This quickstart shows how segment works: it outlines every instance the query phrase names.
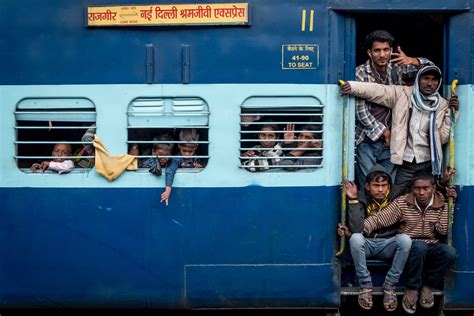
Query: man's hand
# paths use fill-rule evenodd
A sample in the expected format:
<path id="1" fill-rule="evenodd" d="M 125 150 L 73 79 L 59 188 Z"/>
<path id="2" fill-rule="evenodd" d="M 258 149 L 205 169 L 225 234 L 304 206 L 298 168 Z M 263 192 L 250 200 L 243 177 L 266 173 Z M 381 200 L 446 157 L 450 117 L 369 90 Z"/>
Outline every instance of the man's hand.
<path id="1" fill-rule="evenodd" d="M 286 128 L 284 128 L 284 132 L 285 131 L 283 136 L 284 138 L 284 142 L 286 143 L 293 142 L 296 137 L 295 136 L 295 132 L 294 134 L 295 129 L 295 125 L 293 124 L 287 124 Z"/>
<path id="2" fill-rule="evenodd" d="M 383 134 L 384 141 L 384 145 L 387 147 L 391 146 L 390 145 L 390 141 L 391 133 L 389 129 L 387 128 L 386 128 Z"/>
<path id="3" fill-rule="evenodd" d="M 348 227 L 339 223 L 338 226 L 337 231 L 338 235 L 342 237 L 343 236 L 347 236 L 345 237 L 350 238 L 351 234 L 351 233 Z"/>
<path id="4" fill-rule="evenodd" d="M 48 161 L 44 161 L 40 164 L 40 168 L 43 173 L 46 169 L 48 169 L 49 165 L 50 162 Z"/>
<path id="5" fill-rule="evenodd" d="M 243 156 L 248 157 L 254 157 L 255 155 L 255 151 L 251 150 L 249 150 L 245 152 L 244 151 Z"/>
<path id="6" fill-rule="evenodd" d="M 161 196 L 161 200 L 160 202 L 166 201 L 165 202 L 166 206 L 168 206 L 168 201 L 171 191 L 171 187 L 167 186 L 166 186 L 165 190 L 162 194 Z"/>
<path id="7" fill-rule="evenodd" d="M 349 82 L 345 82 L 345 84 L 341 85 L 340 94 L 342 96 L 350 93 L 351 91 L 351 87 Z"/>
<path id="8" fill-rule="evenodd" d="M 401 66 L 402 65 L 412 65 L 419 66 L 420 64 L 419 60 L 416 58 L 406 56 L 406 55 L 401 49 L 399 45 L 397 48 L 397 52 L 392 53 L 391 56 L 391 62 Z"/>
<path id="9" fill-rule="evenodd" d="M 346 195 L 347 195 L 349 199 L 356 199 L 357 197 L 357 185 L 352 181 L 346 181 L 345 180 L 344 185 L 346 191 Z"/>
<path id="10" fill-rule="evenodd" d="M 452 95 L 449 100 L 449 105 L 453 110 L 458 111 L 459 107 L 459 105 L 458 96 L 456 95 Z"/>
<path id="11" fill-rule="evenodd" d="M 447 191 L 446 193 L 448 197 L 453 197 L 453 198 L 455 201 L 457 197 L 457 193 L 454 187 L 449 187 L 448 189 L 447 187 Z"/>
<path id="12" fill-rule="evenodd" d="M 451 177 L 455 175 L 457 170 L 448 166 L 445 170 L 443 176 L 438 182 L 440 186 L 445 187 L 447 186 Z"/>

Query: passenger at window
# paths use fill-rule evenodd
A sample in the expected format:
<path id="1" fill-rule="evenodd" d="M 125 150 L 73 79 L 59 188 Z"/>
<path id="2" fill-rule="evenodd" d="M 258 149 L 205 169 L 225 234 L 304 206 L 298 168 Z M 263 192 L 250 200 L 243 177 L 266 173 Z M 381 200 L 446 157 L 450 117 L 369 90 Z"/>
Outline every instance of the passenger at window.
<path id="1" fill-rule="evenodd" d="M 363 186 L 368 171 L 377 163 L 383 166 L 395 181 L 396 169 L 390 158 L 391 112 L 388 108 L 381 106 L 375 101 L 371 102 L 362 98 L 356 98 L 356 156 L 357 160 L 355 172 L 358 185 Z M 365 64 L 359 65 L 356 69 L 356 81 L 377 83 L 388 85 L 401 85 L 403 78 L 408 78 L 415 75 L 419 68 L 424 65 L 432 65 L 430 60 L 423 58 L 414 58 L 406 56 L 398 45 L 397 52 L 393 52 L 394 37 L 388 32 L 383 30 L 377 30 L 367 35 L 365 44 L 369 58 Z"/>
<path id="2" fill-rule="evenodd" d="M 161 196 L 161 202 L 165 201 L 167 206 L 175 174 L 177 169 L 179 165 L 179 159 L 173 159 L 165 156 L 171 156 L 173 151 L 174 146 L 173 139 L 169 134 L 162 134 L 158 136 L 153 138 L 153 141 L 160 142 L 153 145 L 153 154 L 157 157 L 148 159 L 139 165 L 143 168 L 149 168 L 150 172 L 160 177 L 162 173 L 162 169 L 165 169 L 165 176 L 166 186 L 164 191 Z"/>
<path id="3" fill-rule="evenodd" d="M 260 131 L 258 134 L 259 144 L 253 147 L 253 150 L 249 150 L 243 153 L 243 156 L 248 157 L 256 157 L 253 159 L 244 160 L 243 165 L 248 167 L 248 170 L 253 172 L 260 171 L 269 170 L 271 165 L 276 165 L 281 160 L 282 152 L 280 144 L 278 142 L 278 134 L 275 132 L 279 129 L 277 125 L 269 122 L 260 126 Z"/>
<path id="4" fill-rule="evenodd" d="M 40 170 L 43 172 L 47 169 L 51 170 L 56 171 L 60 174 L 69 172 L 74 169 L 74 163 L 71 159 L 63 158 L 66 156 L 71 156 L 71 145 L 64 143 L 58 143 L 57 145 L 56 143 L 52 152 L 52 156 L 58 158 L 53 158 L 53 161 L 44 161 L 40 163 L 34 163 L 31 167 L 31 169 L 34 173 L 36 170 Z"/>
<path id="5" fill-rule="evenodd" d="M 203 168 L 203 166 L 199 159 L 193 157 L 198 147 L 197 141 L 199 141 L 199 133 L 194 129 L 182 129 L 179 134 L 179 140 L 187 143 L 180 143 L 178 146 L 180 155 L 186 157 L 169 159 L 164 157 L 158 158 L 159 155 L 170 155 L 173 147 L 170 143 L 168 147 L 162 147 L 161 151 L 155 150 L 156 159 L 151 158 L 159 161 L 158 165 L 156 162 L 150 167 L 150 171 L 155 174 L 161 175 L 161 168 L 159 172 L 158 170 L 164 163 L 166 167 L 165 174 L 166 172 L 166 187 L 161 196 L 161 202 L 165 201 L 166 205 L 168 205 L 169 199 L 171 192 L 172 184 L 177 168 Z M 171 136 L 160 136 L 156 139 L 163 140 L 172 141 Z M 144 165 L 144 167 L 150 166 L 151 162 L 147 160 Z"/>
<path id="6" fill-rule="evenodd" d="M 178 144 L 179 151 L 181 156 L 186 156 L 179 160 L 179 168 L 203 168 L 202 162 L 197 158 L 191 157 L 194 156 L 199 144 L 195 142 L 199 142 L 199 134 L 196 129 L 182 129 L 179 134 L 179 141 L 187 143 L 182 143 Z"/>
<path id="7" fill-rule="evenodd" d="M 82 142 L 86 142 L 91 144 L 83 144 L 83 148 L 74 156 L 77 156 L 76 161 L 76 165 L 81 168 L 93 168 L 95 164 L 94 158 L 82 158 L 82 156 L 95 156 L 95 149 L 92 143 L 94 139 L 94 136 L 96 132 L 96 124 L 94 123 L 88 128 L 84 134 L 81 139 Z"/>
<path id="8" fill-rule="evenodd" d="M 284 140 L 282 144 L 282 148 L 293 148 L 286 151 L 284 158 L 277 163 L 281 166 L 293 170 L 298 166 L 310 165 L 315 166 L 320 165 L 322 161 L 322 141 L 317 139 L 318 126 L 311 124 L 305 125 L 301 127 L 301 131 L 296 138 L 295 133 L 295 124 L 287 124 L 284 135 Z"/>
<path id="9" fill-rule="evenodd" d="M 404 194 L 409 190 L 414 174 L 418 171 L 424 170 L 437 176 L 441 176 L 443 155 L 441 146 L 449 141 L 451 118 L 451 108 L 457 112 L 458 106 L 458 100 L 456 95 L 451 96 L 449 102 L 440 96 L 438 92 L 441 85 L 441 72 L 437 66 L 426 66 L 418 71 L 415 82 L 413 86 L 389 86 L 373 83 L 365 83 L 350 81 L 345 83 L 341 88 L 341 94 L 351 94 L 371 102 L 375 102 L 392 110 L 392 129 L 397 132 L 391 135 L 390 149 L 391 153 L 391 162 L 397 166 L 397 174 L 394 189 L 396 195 Z"/>

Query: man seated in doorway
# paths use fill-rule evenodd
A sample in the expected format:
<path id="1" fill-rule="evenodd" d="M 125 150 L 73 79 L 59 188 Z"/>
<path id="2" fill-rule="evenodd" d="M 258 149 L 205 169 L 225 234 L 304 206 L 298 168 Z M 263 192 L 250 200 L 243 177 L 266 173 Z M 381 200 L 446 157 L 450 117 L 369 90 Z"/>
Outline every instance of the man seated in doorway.
<path id="1" fill-rule="evenodd" d="M 398 223 L 372 231 L 368 235 L 363 236 L 364 220 L 376 215 L 392 201 L 391 189 L 392 183 L 389 175 L 381 165 L 375 165 L 368 174 L 365 181 L 364 190 L 357 192 L 357 186 L 352 182 L 345 182 L 345 186 L 349 208 L 349 228 L 339 224 L 338 231 L 339 235 L 349 237 L 350 249 L 360 287 L 358 302 L 363 309 L 369 310 L 373 307 L 372 294 L 373 285 L 370 273 L 367 268 L 366 258 L 391 259 L 392 263 L 384 281 L 383 288 L 384 292 L 383 305 L 387 311 L 394 311 L 397 307 L 398 303 L 395 290 L 409 254 L 411 245 L 411 238 L 405 234 L 398 234 Z"/>
<path id="2" fill-rule="evenodd" d="M 396 199 L 379 213 L 364 220 L 364 234 L 370 234 L 376 230 L 390 226 L 396 223 L 400 223 L 400 232 L 406 234 L 412 238 L 412 245 L 408 259 L 406 269 L 408 273 L 405 293 L 403 299 L 402 304 L 405 311 L 410 314 L 415 314 L 419 293 L 420 297 L 419 302 L 421 307 L 430 308 L 434 305 L 433 288 L 439 288 L 443 283 L 445 273 L 456 257 L 456 250 L 452 247 L 439 242 L 439 236 L 446 235 L 448 231 L 448 203 L 441 193 L 437 192 L 433 175 L 424 171 L 419 171 L 414 177 L 411 192 Z M 446 190 L 448 197 L 457 198 L 456 191 L 451 187 Z"/>

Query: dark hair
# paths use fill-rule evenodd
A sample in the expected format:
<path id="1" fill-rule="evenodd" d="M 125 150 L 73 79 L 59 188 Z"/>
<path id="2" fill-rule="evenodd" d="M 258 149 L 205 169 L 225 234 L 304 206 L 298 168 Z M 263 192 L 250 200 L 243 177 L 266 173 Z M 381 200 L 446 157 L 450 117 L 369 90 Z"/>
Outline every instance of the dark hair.
<path id="1" fill-rule="evenodd" d="M 429 180 L 433 186 L 436 182 L 435 181 L 435 177 L 430 173 L 424 170 L 422 170 L 415 172 L 415 173 L 412 180 L 412 187 L 416 181 L 419 180 Z"/>
<path id="2" fill-rule="evenodd" d="M 314 133 L 317 133 L 318 131 L 318 126 L 317 126 L 313 124 L 309 124 L 302 126 L 301 129 L 302 130 Z"/>
<path id="3" fill-rule="evenodd" d="M 388 181 L 390 184 L 390 178 L 388 174 L 382 171 L 374 171 L 367 174 L 365 181 L 366 184 L 370 184 L 373 181 L 378 181 L 376 182 L 383 181 Z"/>
<path id="4" fill-rule="evenodd" d="M 272 122 L 269 121 L 264 124 L 259 127 L 260 133 L 264 128 L 268 128 L 272 130 L 273 131 L 278 131 L 278 129 L 279 129 L 277 125 L 272 123 Z M 278 134 L 277 135 L 278 137 Z"/>
<path id="5" fill-rule="evenodd" d="M 157 143 L 153 145 L 153 149 L 155 150 L 159 150 L 158 149 L 172 152 L 174 146 L 173 139 L 169 134 L 160 134 L 160 135 L 153 138 L 153 141 L 162 141 L 171 142 L 169 143 Z"/>
<path id="6" fill-rule="evenodd" d="M 380 42 L 382 43 L 387 42 L 391 48 L 393 46 L 395 39 L 390 33 L 384 30 L 377 30 L 370 33 L 366 36 L 366 41 L 365 46 L 366 44 L 366 49 L 371 49 L 373 45 L 374 42 Z"/>

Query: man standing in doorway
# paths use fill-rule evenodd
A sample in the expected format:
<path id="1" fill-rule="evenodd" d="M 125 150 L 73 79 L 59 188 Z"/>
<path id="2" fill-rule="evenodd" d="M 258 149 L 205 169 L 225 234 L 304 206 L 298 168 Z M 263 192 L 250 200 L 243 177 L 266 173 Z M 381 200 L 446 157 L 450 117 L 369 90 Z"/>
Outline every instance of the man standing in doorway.
<path id="1" fill-rule="evenodd" d="M 390 150 L 389 150 L 391 130 L 391 110 L 376 103 L 368 101 L 364 99 L 356 98 L 356 155 L 357 159 L 356 170 L 356 177 L 359 187 L 363 187 L 368 171 L 376 164 L 381 164 L 392 178 L 395 179 L 396 170 L 394 165 L 390 162 Z M 428 65 L 432 65 L 432 62 L 425 58 L 415 58 L 406 56 L 398 45 L 397 52 L 393 52 L 394 37 L 389 32 L 382 30 L 377 30 L 367 35 L 366 40 L 367 53 L 369 57 L 366 63 L 361 65 L 356 68 L 356 81 L 376 83 L 387 85 L 402 85 L 402 77 L 413 77 L 421 66 Z"/>

